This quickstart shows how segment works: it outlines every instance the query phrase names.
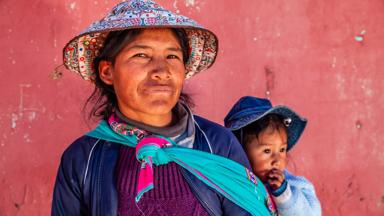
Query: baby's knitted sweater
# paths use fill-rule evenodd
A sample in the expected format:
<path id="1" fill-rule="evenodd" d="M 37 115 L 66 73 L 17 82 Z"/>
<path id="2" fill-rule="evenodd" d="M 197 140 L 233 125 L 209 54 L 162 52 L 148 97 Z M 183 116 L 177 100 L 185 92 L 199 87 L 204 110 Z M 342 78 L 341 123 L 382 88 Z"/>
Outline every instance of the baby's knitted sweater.
<path id="1" fill-rule="evenodd" d="M 284 172 L 286 178 L 287 184 L 286 190 L 276 197 L 274 195 L 273 197 L 278 209 L 279 215 L 284 216 L 321 216 L 321 206 L 319 201 L 316 195 L 314 187 L 306 178 L 299 176 L 294 176 L 286 170 Z"/>

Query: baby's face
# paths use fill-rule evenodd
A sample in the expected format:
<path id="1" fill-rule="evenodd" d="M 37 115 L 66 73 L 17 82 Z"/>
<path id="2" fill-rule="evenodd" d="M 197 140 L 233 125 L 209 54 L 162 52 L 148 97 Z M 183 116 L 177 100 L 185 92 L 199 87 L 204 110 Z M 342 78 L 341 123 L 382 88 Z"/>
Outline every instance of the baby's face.
<path id="1" fill-rule="evenodd" d="M 250 141 L 246 146 L 246 152 L 251 163 L 252 168 L 254 173 L 259 177 L 262 182 L 266 183 L 268 179 L 268 174 L 271 170 L 276 169 L 283 171 L 286 167 L 287 147 L 287 135 L 285 131 L 279 130 L 266 129 L 260 133 L 258 137 Z"/>

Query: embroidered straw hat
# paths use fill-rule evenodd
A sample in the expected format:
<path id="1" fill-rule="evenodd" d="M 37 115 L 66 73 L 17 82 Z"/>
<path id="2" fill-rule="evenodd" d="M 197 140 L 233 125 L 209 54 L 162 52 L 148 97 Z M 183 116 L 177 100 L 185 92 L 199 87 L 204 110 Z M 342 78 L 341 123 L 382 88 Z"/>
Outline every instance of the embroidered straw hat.
<path id="1" fill-rule="evenodd" d="M 114 7 L 110 13 L 105 17 L 98 21 L 92 24 L 80 34 L 72 39 L 63 49 L 63 58 L 65 67 L 70 70 L 80 75 L 85 80 L 93 80 L 95 73 L 93 69 L 93 61 L 98 54 L 109 32 L 128 29 L 149 28 L 162 28 L 166 27 L 179 28 L 183 28 L 187 35 L 189 42 L 189 52 L 190 56 L 186 64 L 186 79 L 196 74 L 205 69 L 209 68 L 214 62 L 217 54 L 218 46 L 218 41 L 216 36 L 210 31 L 201 26 L 193 20 L 186 17 L 171 12 L 165 9 L 153 1 L 149 0 L 129 0 L 120 3 Z"/>
<path id="2" fill-rule="evenodd" d="M 259 98 L 250 96 L 246 96 L 241 98 L 236 102 L 227 115 L 224 120 L 225 127 L 229 128 L 233 131 L 239 130 L 245 127 L 269 114 L 276 114 L 282 116 L 284 119 L 284 124 L 286 125 L 288 138 L 287 143 L 288 145 L 287 150 L 290 150 L 296 143 L 305 129 L 307 123 L 306 119 L 301 117 L 288 107 L 282 105 L 278 105 L 273 107 L 271 103 L 268 99 Z"/>

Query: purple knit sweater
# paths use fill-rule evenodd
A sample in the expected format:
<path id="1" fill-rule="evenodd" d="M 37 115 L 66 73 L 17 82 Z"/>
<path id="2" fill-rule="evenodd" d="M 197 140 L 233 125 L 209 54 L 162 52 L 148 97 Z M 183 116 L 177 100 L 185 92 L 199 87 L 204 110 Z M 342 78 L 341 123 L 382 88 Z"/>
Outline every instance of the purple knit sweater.
<path id="1" fill-rule="evenodd" d="M 195 216 L 204 216 L 209 215 L 191 191 L 188 184 L 184 179 L 179 169 L 178 165 L 172 162 L 165 165 L 158 166 L 154 166 L 154 189 L 147 191 L 136 205 L 135 201 L 136 189 L 140 165 L 135 156 L 135 149 L 127 146 L 121 146 L 120 149 L 117 171 L 118 208 L 118 215 L 124 216 L 145 215 L 154 215 L 165 216 L 172 215 Z"/>

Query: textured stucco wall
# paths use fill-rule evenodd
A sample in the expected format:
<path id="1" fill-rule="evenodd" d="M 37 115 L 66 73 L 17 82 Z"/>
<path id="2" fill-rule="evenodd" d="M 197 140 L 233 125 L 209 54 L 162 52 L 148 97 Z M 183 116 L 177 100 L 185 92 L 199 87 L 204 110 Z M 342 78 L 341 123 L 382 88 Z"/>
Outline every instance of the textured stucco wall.
<path id="1" fill-rule="evenodd" d="M 384 1 L 338 0 L 241 0 L 237 1 L 197 0 L 158 0 L 167 8 L 192 17 L 217 33 L 220 40 L 220 51 L 216 65 L 187 82 L 186 88 L 193 96 L 197 105 L 195 112 L 220 123 L 232 104 L 241 96 L 247 94 L 269 97 L 275 104 L 284 104 L 290 106 L 309 119 L 307 130 L 291 154 L 290 167 L 292 171 L 305 176 L 314 183 L 323 206 L 324 215 L 384 215 L 384 125 L 384 98 L 381 94 L 384 90 Z M 0 5 L 0 49 L 0 98 L 0 215 L 49 215 L 53 184 L 62 151 L 76 138 L 89 129 L 80 114 L 83 103 L 92 90 L 90 84 L 83 81 L 73 74 L 60 68 L 61 74 L 53 73 L 54 68 L 61 64 L 61 49 L 69 39 L 84 28 L 92 21 L 101 17 L 118 1 L 52 0 L 19 1 L 1 0 Z"/>

